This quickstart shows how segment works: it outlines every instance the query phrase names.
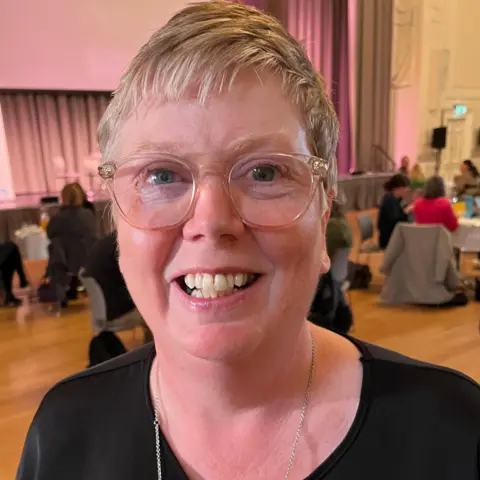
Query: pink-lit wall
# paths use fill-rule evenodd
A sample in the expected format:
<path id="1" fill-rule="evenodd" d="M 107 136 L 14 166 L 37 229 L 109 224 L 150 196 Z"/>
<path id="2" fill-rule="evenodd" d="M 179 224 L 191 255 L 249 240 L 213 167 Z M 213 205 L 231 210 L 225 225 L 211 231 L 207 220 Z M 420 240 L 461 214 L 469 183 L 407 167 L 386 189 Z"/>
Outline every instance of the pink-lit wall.
<path id="1" fill-rule="evenodd" d="M 394 94 L 395 95 L 394 126 L 394 134 L 393 159 L 399 167 L 402 156 L 408 156 L 412 164 L 416 163 L 418 154 L 419 109 L 419 104 L 420 100 L 419 89 L 417 85 L 413 85 L 403 89 L 396 90 Z"/>
<path id="2" fill-rule="evenodd" d="M 0 0 L 0 88 L 27 89 L 112 90 L 116 87 L 121 73 L 128 62 L 153 31 L 165 23 L 171 15 L 187 4 L 187 0 Z"/>

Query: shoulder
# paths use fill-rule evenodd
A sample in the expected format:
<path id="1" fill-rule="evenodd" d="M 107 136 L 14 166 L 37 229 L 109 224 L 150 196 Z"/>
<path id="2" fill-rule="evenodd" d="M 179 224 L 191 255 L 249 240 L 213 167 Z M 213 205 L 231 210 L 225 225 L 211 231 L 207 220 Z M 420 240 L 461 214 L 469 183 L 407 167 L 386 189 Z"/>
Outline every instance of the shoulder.
<path id="1" fill-rule="evenodd" d="M 119 398 L 127 396 L 134 390 L 143 390 L 145 379 L 149 369 L 154 350 L 153 343 L 144 346 L 96 366 L 71 376 L 61 381 L 49 390 L 43 399 L 38 410 L 34 421 L 48 424 L 52 421 L 58 422 L 62 419 L 77 418 L 85 418 L 85 413 L 99 410 L 104 406 L 112 405 L 117 402 Z"/>
<path id="2" fill-rule="evenodd" d="M 444 209 L 449 210 L 451 209 L 451 205 L 449 199 L 445 197 L 441 197 L 437 199 L 436 200 L 437 205 Z"/>
<path id="3" fill-rule="evenodd" d="M 426 199 L 422 197 L 418 198 L 413 202 L 414 209 L 421 208 L 425 205 L 426 201 Z"/>
<path id="4" fill-rule="evenodd" d="M 354 340 L 362 354 L 364 363 L 370 367 L 371 377 L 371 395 L 378 400 L 383 400 L 384 404 L 422 413 L 423 417 L 438 421 L 448 419 L 467 428 L 473 427 L 478 434 L 480 430 L 480 387 L 474 380 L 463 374 L 451 369 L 419 361 L 392 351 Z"/>

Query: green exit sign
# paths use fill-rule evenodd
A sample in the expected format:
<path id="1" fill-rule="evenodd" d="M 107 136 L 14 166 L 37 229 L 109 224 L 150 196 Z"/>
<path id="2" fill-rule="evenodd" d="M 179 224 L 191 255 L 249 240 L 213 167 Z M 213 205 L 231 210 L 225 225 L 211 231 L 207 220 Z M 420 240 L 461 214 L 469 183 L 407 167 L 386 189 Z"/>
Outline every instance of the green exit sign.
<path id="1" fill-rule="evenodd" d="M 454 105 L 454 111 L 456 116 L 461 116 L 466 114 L 467 112 L 467 107 L 464 105 L 463 105 L 457 104 L 459 105 Z"/>

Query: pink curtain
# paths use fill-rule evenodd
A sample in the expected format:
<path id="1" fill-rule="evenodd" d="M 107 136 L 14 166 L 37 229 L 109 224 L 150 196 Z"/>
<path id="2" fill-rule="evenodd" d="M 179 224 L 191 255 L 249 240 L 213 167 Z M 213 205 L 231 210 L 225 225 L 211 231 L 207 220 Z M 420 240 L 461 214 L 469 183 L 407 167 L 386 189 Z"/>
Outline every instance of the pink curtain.
<path id="1" fill-rule="evenodd" d="M 85 162 L 97 149 L 97 140 L 96 131 L 98 123 L 108 103 L 110 95 L 106 93 L 47 93 L 39 92 L 21 93 L 0 93 L 0 99 L 9 154 L 14 187 L 16 195 L 56 193 L 59 187 L 58 177 L 72 173 L 78 174 L 79 181 L 85 185 L 89 174 Z"/>
<path id="2" fill-rule="evenodd" d="M 293 36 L 303 43 L 313 65 L 324 77 L 340 122 L 340 139 L 337 151 L 339 173 L 346 174 L 354 164 L 352 147 L 351 126 L 352 122 L 351 113 L 350 62 L 349 5 L 348 0 L 293 0 L 289 2 L 288 27 Z"/>
<path id="3" fill-rule="evenodd" d="M 290 33 L 302 43 L 313 65 L 324 77 L 340 121 L 340 139 L 337 152 L 339 173 L 348 173 L 349 169 L 354 166 L 355 162 L 352 145 L 352 117 L 351 108 L 352 102 L 351 95 L 352 91 L 351 84 L 352 73 L 350 68 L 352 54 L 350 33 L 355 31 L 350 28 L 352 15 L 351 9 L 355 4 L 348 0 L 238 0 L 238 3 L 245 3 L 267 11 L 276 16 L 288 29 Z"/>

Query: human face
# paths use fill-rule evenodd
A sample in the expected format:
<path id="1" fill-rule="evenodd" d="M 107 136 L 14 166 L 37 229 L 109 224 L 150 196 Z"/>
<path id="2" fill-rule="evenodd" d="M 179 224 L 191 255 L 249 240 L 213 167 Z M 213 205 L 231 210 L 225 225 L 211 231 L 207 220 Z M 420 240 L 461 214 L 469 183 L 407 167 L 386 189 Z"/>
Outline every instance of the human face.
<path id="1" fill-rule="evenodd" d="M 462 162 L 460 166 L 460 169 L 462 173 L 467 173 L 469 170 L 468 165 L 463 162 Z"/>
<path id="2" fill-rule="evenodd" d="M 203 181 L 192 216 L 182 226 L 160 231 L 137 230 L 117 215 L 120 266 L 134 302 L 152 331 L 158 348 L 182 350 L 201 358 L 220 359 L 249 355 L 256 349 L 282 335 L 293 340 L 302 327 L 320 274 L 328 270 L 329 262 L 325 252 L 323 210 L 320 192 L 316 196 L 306 214 L 288 228 L 276 232 L 248 228 L 235 213 L 219 176 L 208 176 Z M 243 74 L 229 92 L 211 96 L 203 106 L 194 98 L 186 98 L 177 102 L 155 103 L 140 107 L 125 124 L 120 135 L 120 158 L 127 156 L 140 144 L 168 142 L 178 156 L 213 170 L 234 160 L 238 153 L 231 147 L 242 139 L 263 138 L 263 143 L 254 147 L 255 151 L 310 154 L 306 134 L 298 110 L 282 93 L 279 82 L 272 76 L 263 76 L 261 83 L 254 74 Z M 190 296 L 182 287 L 184 276 L 190 274 L 256 274 L 254 283 L 230 295 L 216 298 L 201 299 Z"/>
<path id="3" fill-rule="evenodd" d="M 404 156 L 401 160 L 401 167 L 407 169 L 409 168 L 410 161 L 408 156 Z"/>

